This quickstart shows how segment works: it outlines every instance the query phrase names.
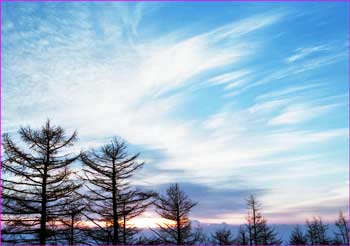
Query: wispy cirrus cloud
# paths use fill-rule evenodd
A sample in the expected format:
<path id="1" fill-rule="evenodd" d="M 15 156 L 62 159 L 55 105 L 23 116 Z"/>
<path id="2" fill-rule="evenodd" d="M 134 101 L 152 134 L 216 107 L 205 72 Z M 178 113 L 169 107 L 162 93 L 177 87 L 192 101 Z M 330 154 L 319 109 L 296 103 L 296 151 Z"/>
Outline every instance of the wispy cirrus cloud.
<path id="1" fill-rule="evenodd" d="M 283 110 L 283 112 L 275 117 L 269 120 L 268 124 L 272 125 L 293 124 L 303 123 L 304 122 L 312 119 L 322 114 L 324 114 L 330 111 L 335 107 L 339 106 L 340 105 L 332 104 L 324 106 L 315 106 L 299 104 L 300 105 L 294 105 Z"/>
<path id="2" fill-rule="evenodd" d="M 329 51 L 330 49 L 331 48 L 325 45 L 319 45 L 317 46 L 301 48 L 298 48 L 295 52 L 295 54 L 285 59 L 287 63 L 292 63 L 302 59 L 312 54 L 313 54 L 324 51 Z"/>

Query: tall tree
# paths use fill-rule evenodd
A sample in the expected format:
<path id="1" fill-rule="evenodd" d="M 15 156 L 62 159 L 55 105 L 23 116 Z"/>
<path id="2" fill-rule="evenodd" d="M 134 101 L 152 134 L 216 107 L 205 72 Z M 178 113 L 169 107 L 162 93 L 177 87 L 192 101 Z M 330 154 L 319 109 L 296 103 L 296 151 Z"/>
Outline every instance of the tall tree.
<path id="1" fill-rule="evenodd" d="M 278 237 L 276 232 L 274 228 L 268 225 L 266 219 L 262 216 L 261 212 L 261 204 L 257 199 L 255 195 L 252 194 L 246 199 L 248 211 L 247 222 L 246 226 L 248 231 L 249 241 L 249 245 L 257 245 L 261 244 L 268 245 L 275 245 L 283 243 Z"/>
<path id="2" fill-rule="evenodd" d="M 259 234 L 258 228 L 259 224 L 261 224 L 263 220 L 262 216 L 260 212 L 261 208 L 261 204 L 257 201 L 256 195 L 250 194 L 246 201 L 247 206 L 248 210 L 247 223 L 247 227 L 249 234 L 249 239 L 250 245 L 254 245 L 259 243 Z"/>
<path id="3" fill-rule="evenodd" d="M 53 231 L 49 228 L 54 226 L 59 217 L 64 216 L 62 208 L 66 205 L 66 198 L 81 186 L 70 179 L 72 172 L 68 167 L 80 156 L 70 154 L 66 151 L 76 142 L 77 134 L 75 131 L 71 136 L 66 136 L 64 129 L 58 126 L 53 126 L 48 119 L 41 129 L 34 130 L 30 127 L 21 127 L 19 131 L 19 136 L 22 141 L 20 145 L 15 143 L 8 134 L 3 134 L 3 147 L 5 158 L 2 164 L 2 170 L 4 174 L 2 179 L 3 185 L 3 215 L 2 219 L 4 224 L 3 237 L 3 242 L 16 242 L 39 243 L 43 245 L 46 243 Z"/>
<path id="4" fill-rule="evenodd" d="M 171 221 L 170 223 L 158 224 L 159 229 L 154 229 L 152 230 L 158 238 L 159 243 L 164 244 L 175 244 L 179 245 L 186 244 L 194 244 L 200 239 L 200 235 L 199 231 L 193 231 L 191 227 L 191 223 L 188 216 L 191 210 L 196 204 L 196 203 L 189 199 L 187 195 L 181 190 L 178 184 L 172 184 L 167 190 L 165 195 L 160 195 L 158 199 L 155 203 L 156 208 L 156 212 L 163 218 Z"/>
<path id="5" fill-rule="evenodd" d="M 320 217 L 318 218 L 314 217 L 313 220 L 306 220 L 307 232 L 307 237 L 309 241 L 308 244 L 315 245 L 324 245 L 329 244 L 331 240 L 329 239 L 327 234 L 328 226 L 329 225 L 324 224 L 321 218 Z"/>
<path id="6" fill-rule="evenodd" d="M 234 240 L 232 232 L 227 228 L 223 228 L 216 230 L 211 236 L 211 242 L 214 244 L 225 245 L 229 245 L 234 244 Z"/>
<path id="7" fill-rule="evenodd" d="M 108 244 L 121 244 L 123 240 L 120 233 L 122 228 L 121 226 L 123 219 L 129 218 L 134 217 L 142 213 L 145 208 L 150 204 L 148 200 L 153 197 L 153 193 L 140 192 L 132 189 L 129 181 L 135 171 L 139 169 L 143 166 L 143 162 L 137 161 L 139 154 L 131 155 L 126 150 L 127 146 L 124 142 L 114 138 L 110 143 L 103 146 L 98 151 L 92 150 L 81 154 L 81 159 L 84 164 L 84 175 L 83 179 L 88 182 L 86 186 L 88 190 L 89 198 L 90 202 L 87 207 L 89 212 L 84 214 L 88 219 L 93 222 L 100 231 L 92 232 L 91 236 L 101 243 Z M 123 206 L 126 206 L 124 210 L 125 218 L 123 218 Z"/>
<path id="8" fill-rule="evenodd" d="M 299 225 L 298 225 L 294 227 L 290 237 L 289 242 L 292 245 L 303 245 L 307 244 L 307 240 L 306 236 L 302 231 Z"/>
<path id="9" fill-rule="evenodd" d="M 337 238 L 339 238 L 339 241 L 342 243 L 340 244 L 348 245 L 350 244 L 349 237 L 350 232 L 349 225 L 349 221 L 347 221 L 341 210 L 339 213 L 339 216 L 335 223 L 336 229 L 337 229 L 335 233 Z"/>

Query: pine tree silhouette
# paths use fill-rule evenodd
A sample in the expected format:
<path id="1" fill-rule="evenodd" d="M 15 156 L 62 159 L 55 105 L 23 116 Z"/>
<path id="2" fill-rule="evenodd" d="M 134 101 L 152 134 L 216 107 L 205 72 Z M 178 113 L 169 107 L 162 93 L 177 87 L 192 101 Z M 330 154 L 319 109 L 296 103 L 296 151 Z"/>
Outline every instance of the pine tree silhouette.
<path id="1" fill-rule="evenodd" d="M 292 245 L 303 245 L 307 244 L 307 240 L 306 236 L 302 231 L 299 225 L 295 226 L 292 232 L 290 237 L 289 242 Z"/>
<path id="2" fill-rule="evenodd" d="M 191 223 L 188 217 L 191 210 L 196 204 L 195 202 L 191 201 L 188 197 L 180 188 L 178 184 L 174 184 L 169 187 L 166 192 L 166 195 L 161 195 L 155 203 L 156 208 L 156 212 L 163 218 L 172 222 L 158 225 L 160 229 L 152 229 L 157 238 L 159 243 L 164 244 L 175 244 L 179 245 L 186 244 L 194 244 L 200 239 L 201 235 L 199 230 L 193 231 L 191 227 Z"/>
<path id="3" fill-rule="evenodd" d="M 335 223 L 336 229 L 337 229 L 335 233 L 336 236 L 343 245 L 349 245 L 350 241 L 349 240 L 350 230 L 349 225 L 349 221 L 347 221 L 341 210 L 339 213 L 339 216 Z"/>
<path id="4" fill-rule="evenodd" d="M 3 134 L 3 146 L 5 158 L 2 163 L 3 179 L 3 192 L 2 196 L 3 200 L 3 213 L 2 220 L 4 224 L 2 242 L 17 243 L 37 243 L 44 245 L 50 239 L 54 231 L 50 228 L 55 227 L 55 222 L 60 216 L 64 216 L 63 207 L 67 205 L 66 198 L 82 185 L 71 180 L 72 171 L 68 167 L 80 156 L 68 154 L 67 150 L 74 144 L 77 138 L 76 132 L 67 137 L 64 130 L 60 127 L 51 125 L 48 119 L 44 126 L 38 130 L 34 130 L 29 127 L 21 127 L 19 131 L 19 136 L 22 141 L 21 145 L 15 143 L 8 134 Z"/>
<path id="5" fill-rule="evenodd" d="M 249 244 L 252 245 L 278 245 L 282 243 L 281 239 L 279 239 L 276 232 L 274 228 L 269 226 L 266 219 L 262 216 L 261 212 L 261 205 L 254 194 L 250 194 L 248 198 L 246 199 L 248 211 L 247 222 L 246 227 L 248 232 Z"/>
<path id="6" fill-rule="evenodd" d="M 128 155 L 125 143 L 114 138 L 112 142 L 101 147 L 99 151 L 92 150 L 81 154 L 81 159 L 84 164 L 83 170 L 85 174 L 83 178 L 87 183 L 89 202 L 87 206 L 88 212 L 84 215 L 102 231 L 96 233 L 92 232 L 90 234 L 96 241 L 106 244 L 111 243 L 115 245 L 127 242 L 126 238 L 131 236 L 131 230 L 126 230 L 127 226 L 126 222 L 130 219 L 139 215 L 151 204 L 150 199 L 155 196 L 153 192 L 141 192 L 131 188 L 129 180 L 136 170 L 140 169 L 144 164 L 137 160 L 139 154 L 133 155 Z"/>

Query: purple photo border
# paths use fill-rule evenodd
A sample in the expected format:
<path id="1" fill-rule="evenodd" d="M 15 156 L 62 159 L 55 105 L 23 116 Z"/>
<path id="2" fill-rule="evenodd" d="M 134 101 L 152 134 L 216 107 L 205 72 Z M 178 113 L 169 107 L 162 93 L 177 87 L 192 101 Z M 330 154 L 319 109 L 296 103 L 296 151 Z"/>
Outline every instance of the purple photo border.
<path id="1" fill-rule="evenodd" d="M 0 151 L 0 215 L 0 244 L 1 246 L 2 232 L 2 168 L 2 109 L 3 105 L 2 88 L 2 29 L 2 3 L 5 2 L 96 2 L 94 3 L 101 2 L 348 2 L 347 8 L 348 8 L 348 61 L 348 171 L 348 212 L 347 210 L 349 222 L 350 220 L 350 105 L 350 41 L 350 0 L 0 0 Z"/>

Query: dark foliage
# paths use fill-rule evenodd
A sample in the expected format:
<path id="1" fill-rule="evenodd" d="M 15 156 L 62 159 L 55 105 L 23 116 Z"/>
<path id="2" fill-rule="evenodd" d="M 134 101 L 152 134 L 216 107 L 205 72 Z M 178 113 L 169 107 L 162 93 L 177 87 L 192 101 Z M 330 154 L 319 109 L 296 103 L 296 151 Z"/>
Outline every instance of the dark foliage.
<path id="1" fill-rule="evenodd" d="M 339 216 L 335 223 L 336 229 L 337 229 L 336 232 L 335 232 L 337 244 L 349 245 L 350 241 L 349 240 L 350 229 L 349 228 L 349 221 L 346 221 L 346 219 L 344 216 L 342 211 L 340 211 L 339 214 Z"/>
<path id="2" fill-rule="evenodd" d="M 180 188 L 178 184 L 174 184 L 169 187 L 166 192 L 166 196 L 159 196 L 158 200 L 155 203 L 156 208 L 156 212 L 163 218 L 172 222 L 161 225 L 159 223 L 159 230 L 153 230 L 156 236 L 158 241 L 163 244 L 193 244 L 200 240 L 201 234 L 199 230 L 192 230 L 191 223 L 188 216 L 191 210 L 196 204 L 196 203 L 190 200 L 187 196 Z"/>
<path id="3" fill-rule="evenodd" d="M 307 236 L 308 244 L 315 245 L 324 245 L 329 244 L 331 243 L 331 239 L 329 239 L 327 235 L 328 225 L 324 224 L 321 218 L 318 218 L 314 217 L 313 220 L 306 220 L 307 231 L 306 236 Z"/>
<path id="4" fill-rule="evenodd" d="M 64 130 L 60 127 L 51 125 L 49 119 L 44 126 L 38 130 L 34 130 L 29 127 L 24 127 L 20 128 L 19 133 L 20 139 L 22 140 L 21 147 L 12 140 L 8 134 L 3 134 L 3 146 L 5 158 L 2 163 L 3 179 L 2 177 L 3 192 L 2 196 L 3 200 L 3 212 L 2 220 L 3 224 L 2 237 L 2 242 L 15 243 L 39 243 L 43 245 L 47 242 L 55 242 L 55 223 L 60 217 L 65 216 L 64 207 L 68 205 L 66 198 L 70 197 L 73 192 L 82 185 L 72 180 L 72 172 L 69 167 L 80 155 L 71 155 L 67 153 L 67 149 L 74 144 L 77 138 L 76 132 L 67 137 Z"/>
<path id="5" fill-rule="evenodd" d="M 307 238 L 305 234 L 302 231 L 300 227 L 301 226 L 296 226 L 293 230 L 290 237 L 289 243 L 292 245 L 303 245 L 307 244 Z"/>
<path id="6" fill-rule="evenodd" d="M 234 240 L 232 232 L 229 229 L 225 228 L 221 228 L 214 232 L 211 236 L 211 241 L 213 244 L 226 245 L 234 244 Z"/>
<path id="7" fill-rule="evenodd" d="M 260 212 L 261 208 L 261 204 L 258 201 L 255 195 L 252 194 L 246 199 L 248 211 L 247 222 L 246 226 L 248 233 L 249 245 L 278 245 L 282 243 L 281 239 L 279 239 L 276 232 L 274 228 L 270 227 L 267 223 L 266 219 L 264 219 Z"/>
<path id="8" fill-rule="evenodd" d="M 111 244 L 127 244 L 132 242 L 133 235 L 137 232 L 136 228 L 127 226 L 127 222 L 131 219 L 139 215 L 152 203 L 151 199 L 156 195 L 152 192 L 142 192 L 131 188 L 129 181 L 135 171 L 141 168 L 144 163 L 137 161 L 138 155 L 128 155 L 125 143 L 115 138 L 111 143 L 101 147 L 99 151 L 92 150 L 81 154 L 81 159 L 84 164 L 84 172 L 85 174 L 83 178 L 87 183 L 89 202 L 87 206 L 87 213 L 85 213 L 86 218 L 93 222 L 99 230 L 90 233 L 90 236 L 94 239 L 96 243 Z"/>

